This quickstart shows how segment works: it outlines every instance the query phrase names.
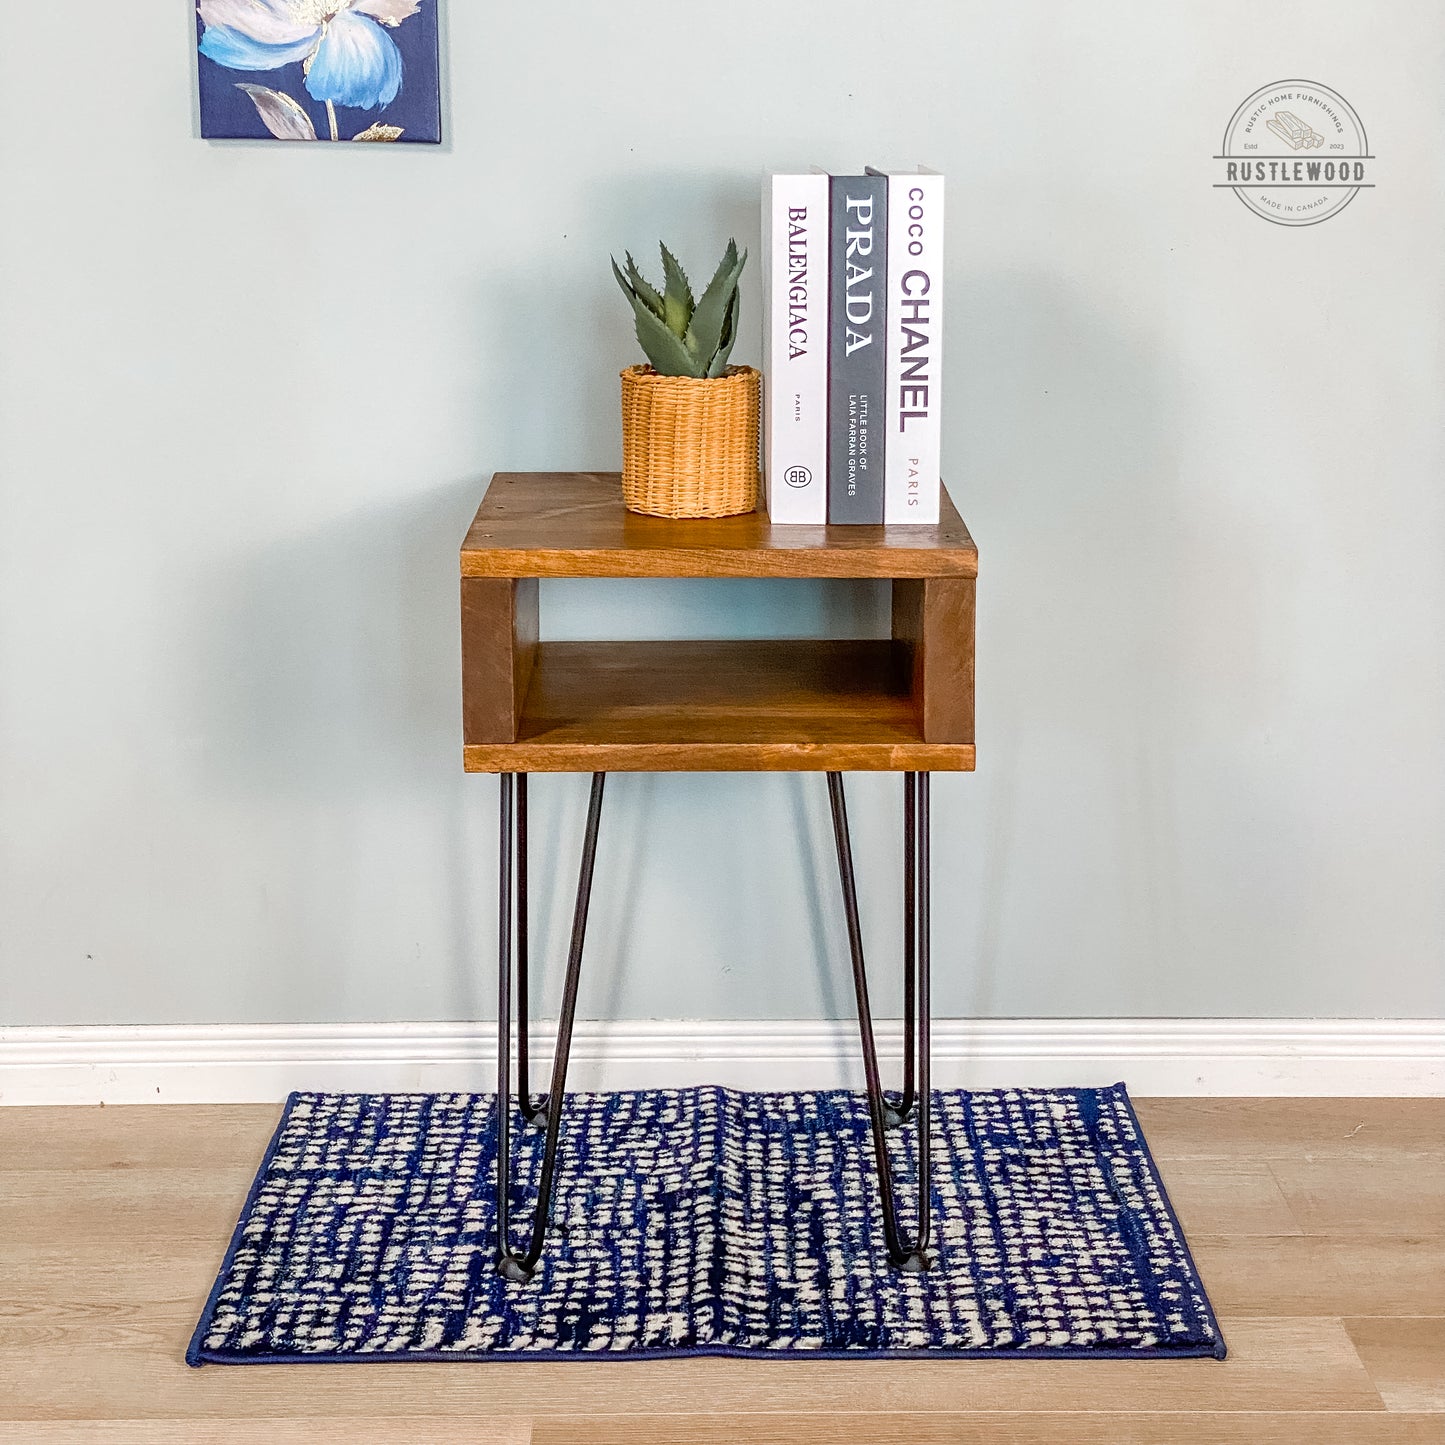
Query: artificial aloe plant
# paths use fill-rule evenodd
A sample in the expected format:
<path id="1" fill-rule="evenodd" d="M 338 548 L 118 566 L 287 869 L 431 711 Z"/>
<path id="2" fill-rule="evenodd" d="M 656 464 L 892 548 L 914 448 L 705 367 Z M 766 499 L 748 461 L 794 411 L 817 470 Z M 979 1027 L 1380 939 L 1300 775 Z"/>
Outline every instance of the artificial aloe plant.
<path id="1" fill-rule="evenodd" d="M 626 256 L 626 274 L 612 261 L 613 274 L 634 308 L 638 341 L 655 370 L 663 375 L 711 379 L 723 375 L 737 334 L 740 301 L 738 281 L 748 256 L 745 251 L 739 256 L 735 241 L 730 240 L 718 269 L 702 295 L 695 303 L 685 272 L 665 244 L 660 246 L 664 273 L 664 288 L 660 294 L 641 274 L 629 252 Z"/>

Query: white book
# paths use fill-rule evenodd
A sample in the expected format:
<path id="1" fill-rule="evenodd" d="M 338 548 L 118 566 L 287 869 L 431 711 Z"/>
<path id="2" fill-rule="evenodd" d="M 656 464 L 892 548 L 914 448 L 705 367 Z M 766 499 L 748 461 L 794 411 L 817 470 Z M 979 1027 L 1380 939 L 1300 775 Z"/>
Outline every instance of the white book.
<path id="1" fill-rule="evenodd" d="M 764 468 L 768 514 L 775 524 L 823 524 L 827 519 L 829 177 L 824 173 L 794 174 L 770 173 L 764 176 L 762 209 L 764 265 Z"/>
<path id="2" fill-rule="evenodd" d="M 939 518 L 941 475 L 941 399 L 944 245 L 944 176 L 921 167 L 914 171 L 871 171 L 888 179 L 886 355 L 886 424 L 884 524 L 936 523 Z"/>

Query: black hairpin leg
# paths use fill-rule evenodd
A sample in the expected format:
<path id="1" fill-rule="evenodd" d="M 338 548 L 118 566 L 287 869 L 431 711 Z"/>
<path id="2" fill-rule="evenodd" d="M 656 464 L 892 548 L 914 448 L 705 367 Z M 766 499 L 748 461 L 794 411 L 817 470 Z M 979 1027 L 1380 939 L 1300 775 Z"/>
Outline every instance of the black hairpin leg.
<path id="1" fill-rule="evenodd" d="M 904 938 L 903 1089 L 896 1104 L 885 1103 L 885 1119 L 890 1128 L 896 1128 L 907 1120 L 916 1100 L 915 1078 L 918 921 L 918 874 L 916 848 L 918 838 L 917 823 L 918 773 L 904 773 Z M 927 837 L 922 842 L 926 853 Z"/>
<path id="2" fill-rule="evenodd" d="M 532 1099 L 529 1086 L 529 915 L 528 892 L 528 781 L 527 774 L 516 774 L 516 885 L 516 915 L 515 922 L 518 1102 L 520 1113 L 529 1125 L 539 1130 L 546 1128 L 548 1095 L 544 1094 Z"/>
<path id="3" fill-rule="evenodd" d="M 927 1249 L 931 1225 L 929 1132 L 931 1108 L 930 1049 L 931 995 L 929 809 L 929 774 L 905 774 L 905 1088 L 897 1108 L 887 1105 L 882 1088 L 868 990 L 842 776 L 830 771 L 828 783 L 852 964 L 876 1166 L 880 1189 L 886 1247 L 890 1261 L 900 1269 L 915 1272 L 929 1268 Z M 917 1228 L 914 1243 L 906 1243 L 899 1228 L 886 1130 L 889 1123 L 901 1124 L 913 1107 L 915 1046 L 917 1075 Z"/>
<path id="4" fill-rule="evenodd" d="M 605 773 L 593 773 L 560 1018 L 549 1093 L 534 1104 L 527 1091 L 526 777 L 516 774 L 517 806 L 514 819 L 514 774 L 501 774 L 498 999 L 497 1272 L 512 1281 L 529 1280 L 542 1253 L 554 1181 L 561 1111 L 577 1001 L 580 970 L 595 862 Z M 545 1145 L 530 1240 L 524 1253 L 512 1248 L 509 1216 L 511 1173 L 511 984 L 514 932 L 514 909 L 519 1005 L 519 1087 L 521 1112 L 528 1121 L 545 1128 Z"/>

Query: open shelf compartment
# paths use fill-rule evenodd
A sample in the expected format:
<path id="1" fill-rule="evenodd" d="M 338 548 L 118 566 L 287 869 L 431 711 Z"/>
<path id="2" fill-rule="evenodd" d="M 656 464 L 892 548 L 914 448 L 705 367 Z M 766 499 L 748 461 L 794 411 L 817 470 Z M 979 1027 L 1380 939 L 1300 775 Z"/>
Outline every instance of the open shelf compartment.
<path id="1" fill-rule="evenodd" d="M 971 767 L 973 746 L 927 744 L 911 689 L 908 651 L 902 643 L 884 640 L 549 642 L 538 645 L 513 742 L 467 745 L 466 766 L 474 771 L 934 769 Z"/>
<path id="2" fill-rule="evenodd" d="M 615 475 L 498 476 L 463 546 L 461 590 L 465 767 L 478 772 L 615 771 L 971 770 L 974 766 L 974 623 L 976 550 L 950 502 L 939 528 L 815 528 L 810 545 L 757 517 L 656 524 L 623 513 Z M 559 576 L 770 576 L 892 579 L 892 637 L 866 640 L 539 641 L 539 578 Z"/>

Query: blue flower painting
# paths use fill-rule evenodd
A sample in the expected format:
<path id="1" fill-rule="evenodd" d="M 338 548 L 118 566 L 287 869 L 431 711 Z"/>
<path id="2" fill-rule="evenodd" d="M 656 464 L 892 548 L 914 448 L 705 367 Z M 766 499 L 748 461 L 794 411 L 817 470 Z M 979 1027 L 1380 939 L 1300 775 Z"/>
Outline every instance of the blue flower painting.
<path id="1" fill-rule="evenodd" d="M 437 0 L 197 0 L 201 134 L 208 138 L 357 141 L 440 141 L 440 121 Z"/>

